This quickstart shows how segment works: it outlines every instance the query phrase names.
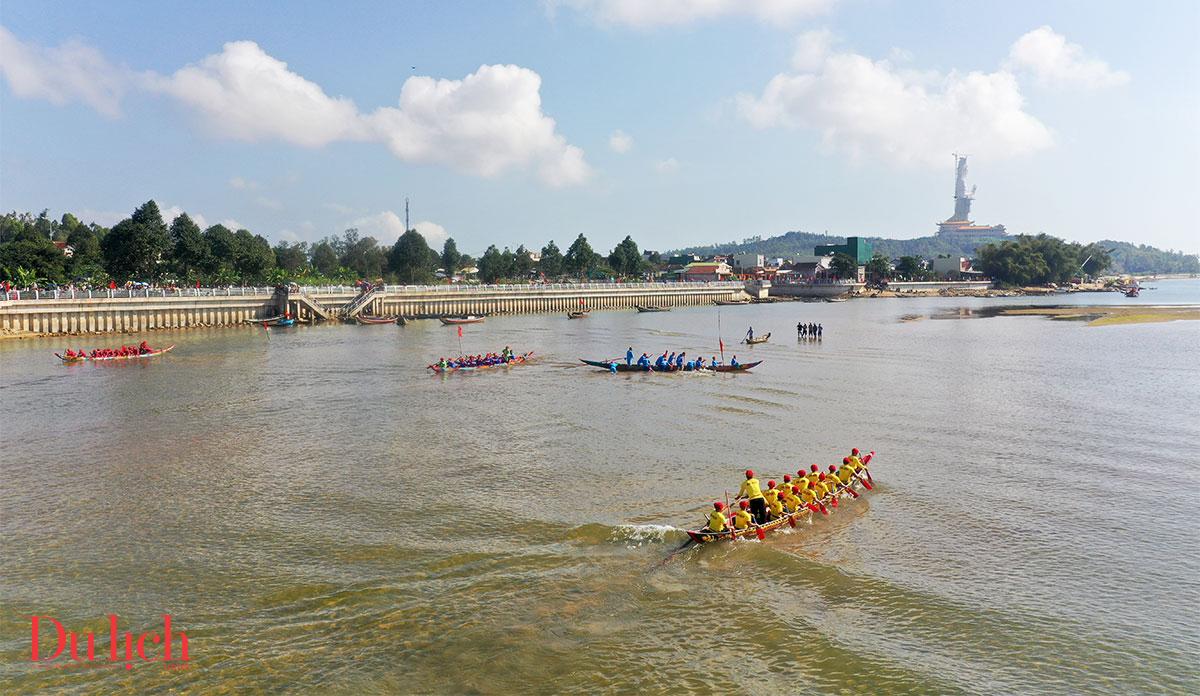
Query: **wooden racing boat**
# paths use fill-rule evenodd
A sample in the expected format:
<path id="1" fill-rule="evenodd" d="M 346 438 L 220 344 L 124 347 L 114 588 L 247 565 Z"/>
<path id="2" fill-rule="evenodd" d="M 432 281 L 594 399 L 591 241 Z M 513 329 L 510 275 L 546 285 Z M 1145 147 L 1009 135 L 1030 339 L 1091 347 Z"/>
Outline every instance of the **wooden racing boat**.
<path id="1" fill-rule="evenodd" d="M 512 359 L 506 363 L 500 363 L 489 365 L 485 365 L 462 367 L 449 367 L 443 368 L 437 364 L 433 364 L 428 366 L 435 374 L 445 374 L 457 372 L 471 372 L 495 368 L 519 366 L 528 362 L 533 354 L 533 350 L 521 355 L 514 355 Z"/>
<path id="2" fill-rule="evenodd" d="M 653 312 L 665 312 L 670 311 L 670 308 L 650 305 L 649 306 L 635 305 L 635 309 L 640 313 Z"/>
<path id="3" fill-rule="evenodd" d="M 706 367 L 692 371 L 699 372 L 742 372 L 751 370 L 763 361 L 756 361 L 735 366 L 727 365 L 721 365 L 714 367 Z M 680 372 L 685 371 L 674 367 L 663 370 L 655 368 L 651 365 L 649 371 L 635 364 L 627 365 L 622 361 L 616 361 L 618 372 Z M 607 371 L 611 371 L 611 361 L 601 361 L 580 359 L 582 363 Z"/>
<path id="4" fill-rule="evenodd" d="M 171 351 L 176 345 L 171 345 L 165 348 L 154 350 L 147 353 L 134 355 L 90 357 L 86 356 L 66 357 L 58 353 L 54 354 L 65 363 L 74 363 L 91 361 L 95 362 L 100 361 L 106 361 L 132 359 L 145 358 L 157 356 Z"/>
<path id="5" fill-rule="evenodd" d="M 397 322 L 397 317 L 391 316 L 371 316 L 357 315 L 355 318 L 356 322 L 361 325 L 374 325 L 391 324 Z"/>
<path id="6" fill-rule="evenodd" d="M 440 317 L 439 320 L 445 325 L 458 325 L 483 322 L 484 316 L 468 315 L 467 316 L 457 317 Z"/>
<path id="7" fill-rule="evenodd" d="M 749 345 L 753 345 L 765 343 L 769 340 L 771 336 L 770 331 L 768 333 L 762 336 L 757 337 L 749 339 L 744 339 L 742 342 Z"/>
<path id="8" fill-rule="evenodd" d="M 685 530 L 692 541 L 700 544 L 718 541 L 730 541 L 740 538 L 755 538 L 760 530 L 765 534 L 785 526 L 793 526 L 800 521 L 814 514 L 811 508 L 803 506 L 794 513 L 786 513 L 782 516 L 771 520 L 762 525 L 752 525 L 745 529 L 737 530 L 731 528 L 719 533 L 712 532 L 705 527 L 693 530 Z M 861 485 L 858 481 L 853 481 L 849 487 L 857 491 L 862 490 Z M 839 501 L 843 504 L 852 498 L 839 497 Z M 838 495 L 843 496 L 847 495 L 844 487 Z M 826 509 L 835 509 L 826 504 Z"/>

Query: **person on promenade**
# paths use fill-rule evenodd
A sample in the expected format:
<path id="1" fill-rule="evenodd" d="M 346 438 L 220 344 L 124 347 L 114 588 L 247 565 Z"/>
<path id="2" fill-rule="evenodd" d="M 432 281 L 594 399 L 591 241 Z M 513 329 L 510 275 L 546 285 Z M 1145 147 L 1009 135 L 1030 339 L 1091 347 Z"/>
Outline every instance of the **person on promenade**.
<path id="1" fill-rule="evenodd" d="M 724 512 L 724 504 L 718 501 L 713 503 L 714 509 L 709 515 L 707 527 L 709 531 L 716 533 L 722 532 L 726 530 L 726 520 Z"/>
<path id="2" fill-rule="evenodd" d="M 754 516 L 756 523 L 761 524 L 766 523 L 766 502 L 758 481 L 754 476 L 754 471 L 747 469 L 745 473 L 746 480 L 742 482 L 736 499 L 745 499 L 749 501 L 750 510 Z"/>
<path id="3" fill-rule="evenodd" d="M 626 358 L 626 365 L 629 366 L 633 364 L 634 354 L 631 346 L 627 349 Z"/>
<path id="4" fill-rule="evenodd" d="M 732 518 L 734 529 L 739 530 L 747 529 L 752 524 L 753 518 L 748 510 L 749 504 L 746 500 L 741 500 L 739 509 L 734 514 Z"/>

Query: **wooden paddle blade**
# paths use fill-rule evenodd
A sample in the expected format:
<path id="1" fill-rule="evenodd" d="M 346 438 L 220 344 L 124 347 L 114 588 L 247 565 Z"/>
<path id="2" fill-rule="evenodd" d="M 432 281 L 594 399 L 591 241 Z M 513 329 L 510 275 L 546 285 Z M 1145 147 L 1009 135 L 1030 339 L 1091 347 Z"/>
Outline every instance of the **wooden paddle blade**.
<path id="1" fill-rule="evenodd" d="M 810 503 L 807 505 L 811 512 L 815 513 L 819 512 L 819 510 L 817 506 L 813 503 Z"/>
<path id="2" fill-rule="evenodd" d="M 852 497 L 856 499 L 860 497 L 860 494 L 855 491 L 852 487 L 848 486 L 847 486 L 846 490 L 852 495 Z"/>
<path id="3" fill-rule="evenodd" d="M 838 498 L 836 494 L 831 494 L 830 499 L 831 497 L 831 504 L 834 508 L 838 507 Z"/>
<path id="4" fill-rule="evenodd" d="M 817 503 L 820 508 L 821 513 L 825 515 L 829 515 L 828 509 L 821 503 Z"/>

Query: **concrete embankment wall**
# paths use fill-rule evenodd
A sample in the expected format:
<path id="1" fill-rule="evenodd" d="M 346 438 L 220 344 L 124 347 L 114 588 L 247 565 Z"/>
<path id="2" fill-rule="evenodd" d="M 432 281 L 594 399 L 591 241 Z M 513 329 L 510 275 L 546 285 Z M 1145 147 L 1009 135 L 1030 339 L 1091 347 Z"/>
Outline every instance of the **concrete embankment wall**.
<path id="1" fill-rule="evenodd" d="M 665 283 L 661 284 L 556 286 L 481 286 L 437 288 L 392 287 L 381 293 L 361 313 L 378 315 L 433 316 L 551 312 L 563 312 L 581 309 L 619 309 L 651 304 L 671 307 L 709 304 L 716 300 L 744 297 L 742 285 L 730 283 L 696 284 Z M 261 294 L 198 296 L 73 299 L 29 299 L 0 301 L 0 336 L 126 332 L 136 332 L 159 329 L 234 325 L 282 314 L 276 295 L 266 291 Z M 285 308 L 302 321 L 314 320 L 313 302 L 334 314 L 357 296 L 354 291 L 290 294 Z"/>
<path id="2" fill-rule="evenodd" d="M 276 315 L 273 295 L 258 296 L 210 297 L 152 297 L 75 299 L 43 299 L 0 302 L 0 335 L 77 334 L 88 333 L 133 332 L 158 329 L 232 325 Z"/>

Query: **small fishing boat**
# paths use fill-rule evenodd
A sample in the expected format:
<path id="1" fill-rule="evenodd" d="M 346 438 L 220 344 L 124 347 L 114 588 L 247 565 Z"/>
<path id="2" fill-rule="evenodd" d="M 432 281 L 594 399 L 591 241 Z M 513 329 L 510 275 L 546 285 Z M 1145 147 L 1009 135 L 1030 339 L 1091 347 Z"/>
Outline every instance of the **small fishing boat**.
<path id="1" fill-rule="evenodd" d="M 484 316 L 468 315 L 467 316 L 455 317 L 439 317 L 439 320 L 445 325 L 458 325 L 484 322 Z"/>
<path id="2" fill-rule="evenodd" d="M 1135 298 L 1139 297 L 1140 293 L 1140 287 L 1134 286 L 1125 290 L 1124 295 L 1129 298 Z"/>
<path id="3" fill-rule="evenodd" d="M 119 355 L 94 357 L 83 356 L 67 357 L 59 353 L 55 353 L 56 357 L 60 358 L 64 363 L 94 362 L 144 358 L 153 357 L 169 352 L 174 349 L 175 345 L 171 345 L 165 348 L 155 350 L 145 353 L 117 356 Z"/>
<path id="4" fill-rule="evenodd" d="M 828 297 L 823 301 L 833 303 L 843 302 L 847 301 L 847 298 L 841 297 Z"/>
<path id="5" fill-rule="evenodd" d="M 446 374 L 458 372 L 472 372 L 494 368 L 511 367 L 519 366 L 528 363 L 534 351 L 530 351 L 521 355 L 514 355 L 513 358 L 506 363 L 488 364 L 476 366 L 456 367 L 448 367 L 444 368 L 436 364 L 429 365 L 428 368 L 437 374 Z"/>
<path id="6" fill-rule="evenodd" d="M 655 312 L 665 312 L 670 311 L 670 308 L 658 306 L 650 305 L 645 306 L 639 305 L 635 305 L 635 309 L 640 313 Z"/>
<path id="7" fill-rule="evenodd" d="M 568 313 L 567 318 L 570 319 L 580 319 L 588 317 L 588 311 L 573 311 Z"/>
<path id="8" fill-rule="evenodd" d="M 283 320 L 286 317 L 283 315 L 279 315 L 274 317 L 259 319 L 246 319 L 245 323 L 254 325 L 258 325 L 266 323 L 271 323 Z"/>
<path id="9" fill-rule="evenodd" d="M 635 364 L 628 365 L 621 361 L 603 361 L 580 359 L 582 363 L 607 371 L 611 371 L 611 364 L 615 362 L 618 372 L 683 372 L 687 370 L 672 367 L 664 370 L 659 370 L 651 365 L 649 371 Z M 735 366 L 727 365 L 719 365 L 715 367 L 706 367 L 692 371 L 697 372 L 745 372 L 759 365 L 763 361 L 756 361 Z"/>
<path id="10" fill-rule="evenodd" d="M 769 340 L 771 335 L 770 331 L 768 333 L 762 336 L 742 340 L 743 344 L 753 345 L 765 343 Z"/>
<path id="11" fill-rule="evenodd" d="M 361 325 L 379 325 L 396 323 L 398 317 L 390 316 L 381 316 L 357 315 L 355 318 L 356 322 Z"/>
<path id="12" fill-rule="evenodd" d="M 285 319 L 280 319 L 273 322 L 264 322 L 264 326 L 285 327 L 289 327 L 295 325 L 295 320 L 291 318 L 283 318 Z"/>

